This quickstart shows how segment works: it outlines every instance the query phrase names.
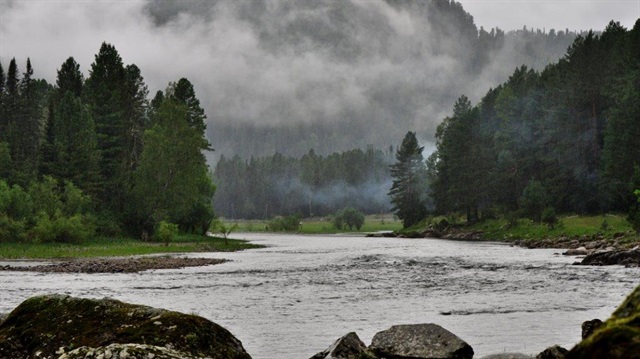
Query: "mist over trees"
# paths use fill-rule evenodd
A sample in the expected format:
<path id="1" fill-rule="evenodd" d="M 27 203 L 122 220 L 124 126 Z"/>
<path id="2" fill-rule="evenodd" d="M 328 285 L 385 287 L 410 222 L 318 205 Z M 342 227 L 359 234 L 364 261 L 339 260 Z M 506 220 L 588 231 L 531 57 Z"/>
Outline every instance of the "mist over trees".
<path id="1" fill-rule="evenodd" d="M 74 241 L 96 235 L 130 235 L 148 240 L 162 221 L 176 223 L 183 232 L 205 233 L 213 216 L 211 200 L 215 189 L 210 177 L 203 152 L 211 147 L 204 137 L 206 117 L 191 83 L 185 78 L 170 84 L 165 92 L 159 91 L 151 104 L 141 71 L 135 64 L 125 65 L 114 46 L 103 42 L 85 80 L 78 63 L 71 56 L 59 67 L 55 86 L 32 78 L 33 70 L 29 59 L 26 64 L 26 72 L 20 77 L 15 59 L 11 59 L 6 76 L 0 64 L 0 240 L 51 241 Z"/>
<path id="2" fill-rule="evenodd" d="M 196 24 L 206 38 L 191 39 L 193 44 L 205 44 L 198 50 L 212 58 L 213 65 L 193 80 L 205 96 L 202 101 L 210 114 L 208 138 L 215 144 L 216 155 L 224 154 L 228 158 L 238 155 L 243 158 L 258 157 L 278 152 L 286 156 L 301 157 L 312 147 L 319 155 L 365 147 L 383 148 L 400 143 L 407 130 L 413 130 L 430 152 L 437 126 L 459 94 L 465 93 L 474 103 L 491 87 L 503 82 L 514 69 L 523 64 L 538 71 L 563 56 L 577 34 L 566 29 L 534 29 L 525 27 L 516 31 L 480 28 L 458 2 L 447 0 L 421 1 L 280 1 L 258 0 L 254 1 L 168 2 L 149 2 L 144 9 L 159 31 L 175 28 L 181 30 L 181 36 Z"/>
<path id="3" fill-rule="evenodd" d="M 539 222 L 544 207 L 549 206 L 560 212 L 591 213 L 610 211 L 627 211 L 636 201 L 634 190 L 640 188 L 640 71 L 640 19 L 630 31 L 612 21 L 602 34 L 589 33 L 576 39 L 562 59 L 539 72 L 526 66 L 519 67 L 506 82 L 489 91 L 475 107 L 462 95 L 455 104 L 453 114 L 444 119 L 436 134 L 437 149 L 427 161 L 432 195 L 438 213 L 460 211 L 467 212 L 469 221 L 478 220 L 478 213 L 513 212 L 518 211 Z"/>
<path id="4" fill-rule="evenodd" d="M 387 213 L 391 207 L 386 193 L 391 183 L 389 169 L 393 154 L 392 148 L 386 152 L 369 147 L 365 150 L 357 149 L 341 152 L 336 152 L 327 156 L 317 155 L 313 149 L 300 158 L 296 158 L 280 154 L 243 160 L 239 155 L 229 159 L 222 155 L 214 170 L 214 180 L 217 186 L 214 203 L 216 214 L 228 218 L 266 219 L 279 215 L 285 216 L 298 215 L 307 217 L 328 215 L 347 207 L 352 207 L 366 213 Z"/>

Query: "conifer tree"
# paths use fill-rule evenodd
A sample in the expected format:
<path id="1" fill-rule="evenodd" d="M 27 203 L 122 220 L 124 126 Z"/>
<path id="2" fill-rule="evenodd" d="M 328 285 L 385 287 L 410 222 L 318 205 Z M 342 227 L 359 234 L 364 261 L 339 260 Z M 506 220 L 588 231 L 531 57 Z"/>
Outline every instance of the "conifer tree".
<path id="1" fill-rule="evenodd" d="M 405 136 L 399 149 L 396 154 L 396 163 L 390 166 L 391 175 L 394 179 L 389 194 L 391 201 L 394 206 L 393 210 L 399 219 L 403 221 L 403 226 L 406 228 L 416 224 L 425 217 L 427 213 L 426 204 L 426 173 L 425 166 L 422 154 L 424 147 L 420 147 L 416 138 L 415 132 L 408 132 Z"/>

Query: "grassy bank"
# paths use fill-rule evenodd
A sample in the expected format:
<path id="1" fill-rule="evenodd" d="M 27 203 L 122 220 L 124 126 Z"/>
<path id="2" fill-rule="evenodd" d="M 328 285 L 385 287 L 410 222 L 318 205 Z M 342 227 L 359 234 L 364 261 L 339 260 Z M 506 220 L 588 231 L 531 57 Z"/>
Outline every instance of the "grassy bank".
<path id="1" fill-rule="evenodd" d="M 474 234 L 473 238 L 481 238 L 487 240 L 512 242 L 518 240 L 524 240 L 530 243 L 549 241 L 557 243 L 579 238 L 581 242 L 592 240 L 605 240 L 622 245 L 640 242 L 640 236 L 634 231 L 624 215 L 620 214 L 603 214 L 605 215 L 584 216 L 572 215 L 558 216 L 559 223 L 552 228 L 544 224 L 535 223 L 528 219 L 519 219 L 515 222 L 510 222 L 506 219 L 490 219 L 468 226 L 464 224 L 464 218 L 438 217 L 428 220 L 419 227 L 405 230 L 409 233 L 423 233 L 430 228 L 438 228 L 437 224 L 444 219 L 453 224 L 451 228 L 445 230 L 443 234 L 449 234 L 455 237 L 466 238 L 465 234 Z"/>
<path id="2" fill-rule="evenodd" d="M 324 234 L 347 233 L 351 232 L 358 233 L 366 233 L 382 231 L 394 231 L 402 229 L 402 222 L 390 214 L 378 214 L 376 215 L 366 215 L 364 224 L 360 230 L 350 230 L 346 229 L 340 230 L 334 227 L 329 217 L 301 219 L 301 228 L 295 233 L 308 234 Z M 265 232 L 268 221 L 252 220 L 242 220 L 230 221 L 228 220 L 224 223 L 238 225 L 237 232 Z"/>
<path id="3" fill-rule="evenodd" d="M 487 220 L 469 227 L 472 230 L 479 230 L 484 232 L 485 238 L 495 240 L 524 239 L 543 239 L 553 237 L 564 237 L 601 236 L 605 238 L 619 237 L 623 235 L 633 237 L 634 232 L 624 216 L 620 215 L 606 214 L 608 215 L 590 216 L 578 216 L 576 215 L 559 217 L 559 224 L 551 228 L 544 224 L 537 224 L 527 219 L 519 219 L 515 226 L 510 226 L 508 222 L 503 219 L 497 220 Z"/>
<path id="4" fill-rule="evenodd" d="M 259 248 L 263 246 L 251 244 L 245 241 L 229 239 L 226 241 L 220 238 L 191 235 L 180 235 L 166 247 L 163 243 L 153 242 L 143 242 L 134 239 L 116 238 L 102 238 L 90 240 L 80 244 L 46 243 L 0 243 L 0 259 L 38 259 L 61 258 L 82 258 L 139 255 L 184 252 L 216 252 L 235 251 L 253 248 Z"/>

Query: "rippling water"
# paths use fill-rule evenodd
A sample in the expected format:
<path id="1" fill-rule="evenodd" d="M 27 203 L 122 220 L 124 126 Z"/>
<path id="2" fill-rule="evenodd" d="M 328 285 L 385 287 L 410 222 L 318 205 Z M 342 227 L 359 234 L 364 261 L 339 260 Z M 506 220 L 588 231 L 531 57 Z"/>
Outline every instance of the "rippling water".
<path id="1" fill-rule="evenodd" d="M 324 349 L 343 334 L 355 330 L 367 344 L 375 333 L 396 324 L 432 322 L 439 324 L 466 340 L 475 349 L 476 357 L 506 351 L 537 353 L 554 344 L 570 347 L 580 339 L 580 323 L 595 318 L 605 319 L 638 283 L 638 268 L 572 266 L 575 259 L 557 255 L 558 250 L 526 249 L 493 243 L 419 239 L 367 238 L 348 236 L 308 236 L 264 234 L 234 234 L 238 238 L 244 238 L 270 247 L 234 253 L 191 254 L 187 256 L 222 257 L 234 260 L 221 265 L 177 270 L 160 270 L 134 274 L 45 274 L 21 272 L 0 272 L 0 312 L 8 312 L 25 299 L 37 294 L 58 293 L 89 297 L 112 297 L 121 300 L 202 315 L 222 325 L 239 338 L 254 359 L 296 359 L 307 358 Z"/>

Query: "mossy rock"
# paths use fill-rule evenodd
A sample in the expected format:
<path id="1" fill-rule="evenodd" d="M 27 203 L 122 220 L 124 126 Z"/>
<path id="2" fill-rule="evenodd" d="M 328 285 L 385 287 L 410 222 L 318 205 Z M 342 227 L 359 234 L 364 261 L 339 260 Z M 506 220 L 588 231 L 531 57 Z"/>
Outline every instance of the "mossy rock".
<path id="1" fill-rule="evenodd" d="M 566 356 L 567 359 L 594 359 L 598 358 L 619 359 L 640 359 L 640 285 L 625 300 L 605 323 L 591 335 L 574 347 Z"/>
<path id="2" fill-rule="evenodd" d="M 59 295 L 48 295 L 29 298 L 12 311 L 0 325 L 0 358 L 57 358 L 64 352 L 68 352 L 80 347 L 99 348 L 114 344 L 141 344 L 158 347 L 164 347 L 183 353 L 185 357 L 221 359 L 250 359 L 239 340 L 224 328 L 202 317 L 126 303 L 111 299 L 85 299 Z"/>

